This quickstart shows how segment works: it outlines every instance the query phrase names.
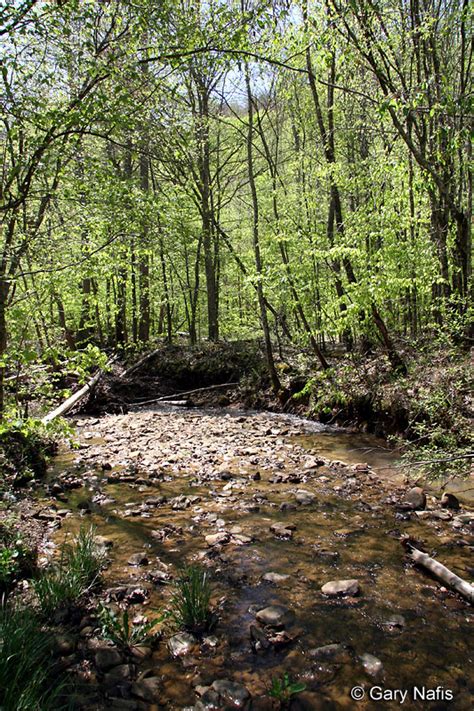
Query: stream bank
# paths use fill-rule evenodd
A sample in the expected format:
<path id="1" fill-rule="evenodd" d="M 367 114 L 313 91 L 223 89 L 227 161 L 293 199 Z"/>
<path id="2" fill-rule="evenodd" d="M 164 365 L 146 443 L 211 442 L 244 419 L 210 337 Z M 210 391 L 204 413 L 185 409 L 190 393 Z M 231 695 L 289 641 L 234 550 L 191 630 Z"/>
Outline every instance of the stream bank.
<path id="1" fill-rule="evenodd" d="M 332 433 L 315 423 L 282 414 L 154 407 L 126 414 L 79 418 L 80 449 L 59 454 L 38 504 L 43 517 L 48 517 L 55 545 L 85 524 L 93 524 L 110 549 L 103 590 L 80 619 L 70 620 L 78 640 L 75 653 L 66 658 L 70 675 L 83 681 L 79 699 L 84 709 L 138 709 L 275 708 L 268 694 L 272 679 L 288 673 L 306 685 L 293 703 L 293 709 L 354 709 L 350 687 L 378 683 L 389 688 L 410 688 L 421 680 L 426 686 L 452 689 L 456 699 L 449 709 L 470 709 L 472 686 L 469 643 L 472 614 L 469 605 L 406 562 L 399 538 L 408 534 L 464 578 L 472 578 L 472 515 L 469 509 L 450 510 L 433 496 L 414 504 L 389 452 L 377 449 L 375 440 L 363 440 L 364 454 L 357 463 L 356 440 L 337 443 L 342 459 L 328 458 L 324 442 Z M 97 619 L 97 600 L 128 608 L 134 620 L 154 617 L 169 604 L 173 581 L 184 564 L 197 563 L 210 571 L 218 625 L 205 639 L 174 638 L 166 632 L 155 650 L 144 651 L 145 660 L 116 658 L 113 666 L 106 669 L 96 655 L 102 646 Z M 414 701 L 405 708 L 440 709 L 445 706 Z M 261 611 L 273 606 L 279 619 L 268 620 Z M 375 702 L 363 701 L 356 708 L 381 708 Z"/>

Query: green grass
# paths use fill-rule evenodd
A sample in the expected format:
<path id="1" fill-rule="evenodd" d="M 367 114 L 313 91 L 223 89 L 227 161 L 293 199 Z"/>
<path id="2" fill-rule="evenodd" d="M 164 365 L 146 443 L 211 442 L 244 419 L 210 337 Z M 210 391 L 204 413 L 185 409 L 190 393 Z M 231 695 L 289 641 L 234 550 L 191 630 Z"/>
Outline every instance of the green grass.
<path id="1" fill-rule="evenodd" d="M 273 698 L 278 701 L 280 705 L 280 709 L 287 709 L 289 706 L 292 698 L 306 689 L 306 684 L 299 682 L 292 682 L 288 674 L 286 673 L 280 678 L 272 678 L 272 685 L 269 691 L 269 695 Z"/>
<path id="2" fill-rule="evenodd" d="M 61 711 L 69 707 L 62 697 L 65 691 L 65 676 L 58 676 L 51 653 L 51 636 L 41 629 L 38 619 L 29 610 L 19 609 L 2 606 L 0 610 L 0 708 L 4 711 Z"/>
<path id="3" fill-rule="evenodd" d="M 211 588 L 207 571 L 197 566 L 186 567 L 176 582 L 176 590 L 170 601 L 168 616 L 177 627 L 198 635 L 210 629 L 215 621 L 210 605 L 211 595 Z"/>
<path id="4" fill-rule="evenodd" d="M 95 542 L 95 530 L 91 527 L 87 529 L 82 529 L 72 543 L 65 542 L 62 546 L 59 562 L 52 565 L 46 570 L 34 581 L 33 586 L 42 611 L 46 615 L 50 615 L 56 610 L 78 601 L 85 593 L 96 585 L 105 561 L 105 555 Z"/>
<path id="5" fill-rule="evenodd" d="M 143 643 L 155 636 L 150 634 L 153 628 L 164 619 L 164 615 L 158 618 L 141 624 L 135 625 L 130 621 L 128 611 L 124 610 L 121 614 L 116 613 L 106 606 L 102 604 L 99 608 L 99 619 L 101 626 L 101 634 L 103 638 L 111 642 L 123 650 L 128 650 L 132 647 Z"/>

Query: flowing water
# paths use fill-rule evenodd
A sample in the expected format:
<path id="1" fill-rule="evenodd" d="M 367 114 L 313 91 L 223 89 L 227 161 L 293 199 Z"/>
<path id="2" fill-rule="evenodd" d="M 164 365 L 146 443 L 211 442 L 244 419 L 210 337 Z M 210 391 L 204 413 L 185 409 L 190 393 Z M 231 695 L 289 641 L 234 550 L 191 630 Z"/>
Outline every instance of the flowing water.
<path id="1" fill-rule="evenodd" d="M 148 588 L 146 604 L 132 606 L 134 613 L 151 617 L 167 606 L 173 585 L 153 584 L 151 571 L 163 570 L 172 578 L 184 563 L 198 562 L 210 570 L 218 623 L 211 636 L 180 659 L 170 656 L 165 637 L 146 664 L 147 673 L 161 678 L 160 704 L 148 708 L 192 709 L 197 699 L 195 687 L 208 685 L 218 678 L 240 682 L 251 692 L 254 709 L 273 709 L 267 692 L 272 679 L 287 672 L 307 685 L 294 708 L 328 710 L 335 709 L 471 709 L 473 687 L 471 631 L 472 607 L 406 562 L 399 538 L 402 533 L 411 535 L 465 579 L 473 575 L 469 531 L 454 521 L 398 515 L 393 504 L 402 489 L 400 469 L 385 443 L 372 437 L 341 432 L 286 416 L 253 413 L 185 412 L 170 409 L 80 421 L 83 447 L 78 453 L 64 453 L 55 463 L 53 477 L 81 475 L 85 485 L 70 492 L 66 504 L 69 510 L 54 538 L 59 543 L 68 531 L 77 531 L 84 522 L 95 524 L 98 533 L 113 542 L 105 578 L 107 590 L 122 585 Z M 294 615 L 286 628 L 287 636 L 257 652 L 250 639 L 256 611 L 273 604 L 286 606 Z M 431 700 L 381 701 L 367 699 L 370 686 L 386 690 L 439 689 Z M 331 599 L 320 593 L 323 583 L 341 579 L 358 579 L 361 593 L 353 597 Z M 328 644 L 344 644 L 334 658 L 320 661 L 311 650 Z M 295 492 L 301 489 L 317 495 L 312 504 L 295 506 Z M 279 537 L 269 529 L 274 522 L 295 528 L 288 536 Z M 363 662 L 363 654 L 375 655 L 384 667 L 369 669 Z M 209 543 L 204 537 L 221 532 L 228 535 L 222 546 Z M 363 687 L 367 698 L 354 702 L 349 692 L 354 685 Z M 148 565 L 132 566 L 128 562 L 135 553 L 145 553 Z M 275 584 L 262 579 L 270 571 L 288 577 Z M 453 703 L 445 699 L 452 691 Z"/>

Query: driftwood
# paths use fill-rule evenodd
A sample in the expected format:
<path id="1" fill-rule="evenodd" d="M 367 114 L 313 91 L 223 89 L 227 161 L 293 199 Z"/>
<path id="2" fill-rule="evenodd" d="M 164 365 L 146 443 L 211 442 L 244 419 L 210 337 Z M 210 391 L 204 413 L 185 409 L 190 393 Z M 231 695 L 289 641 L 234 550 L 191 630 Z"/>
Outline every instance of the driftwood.
<path id="1" fill-rule="evenodd" d="M 155 403 L 159 402 L 172 401 L 175 399 L 178 400 L 184 396 L 206 391 L 234 386 L 238 385 L 238 382 L 230 382 L 232 383 L 227 383 L 209 386 L 198 388 L 191 390 L 170 395 L 163 396 L 154 399 L 138 402 L 130 403 L 133 405 L 141 406 Z"/>
<path id="2" fill-rule="evenodd" d="M 92 392 L 103 374 L 104 370 L 114 362 L 115 357 L 110 359 L 103 370 L 99 370 L 86 384 L 68 398 L 60 405 L 42 418 L 42 423 L 45 424 L 67 413 L 88 393 Z"/>
<path id="3" fill-rule="evenodd" d="M 133 365 L 126 370 L 120 375 L 120 379 L 124 379 L 133 373 L 155 357 L 159 353 L 161 352 L 162 348 L 158 348 L 143 357 Z"/>
<path id="4" fill-rule="evenodd" d="M 432 575 L 447 586 L 454 590 L 466 599 L 472 604 L 474 603 L 474 586 L 461 578 L 454 573 L 445 566 L 434 559 L 427 554 L 414 547 L 409 541 L 405 541 L 404 544 L 408 555 L 413 562 L 429 571 Z"/>

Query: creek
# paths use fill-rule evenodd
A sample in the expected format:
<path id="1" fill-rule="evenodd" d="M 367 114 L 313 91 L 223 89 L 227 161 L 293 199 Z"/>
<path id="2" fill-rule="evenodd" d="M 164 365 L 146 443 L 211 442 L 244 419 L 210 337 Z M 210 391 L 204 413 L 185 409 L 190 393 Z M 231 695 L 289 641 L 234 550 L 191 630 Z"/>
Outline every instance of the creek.
<path id="1" fill-rule="evenodd" d="M 402 534 L 413 536 L 463 578 L 472 576 L 472 542 L 466 521 L 440 507 L 438 501 L 429 495 L 426 518 L 396 508 L 406 489 L 396 458 L 383 441 L 326 427 L 290 416 L 252 412 L 153 408 L 129 414 L 77 419 L 80 449 L 60 452 L 51 470 L 49 484 L 64 482 L 60 527 L 52 535 L 56 544 L 88 522 L 112 544 L 102 597 L 110 601 L 117 590 L 145 589 L 145 600 L 129 606 L 138 620 L 141 614 L 151 618 L 168 605 L 173 579 L 182 565 L 196 562 L 210 570 L 218 622 L 211 634 L 179 656 L 172 656 L 165 634 L 152 656 L 143 662 L 141 673 L 160 678 L 159 704 L 140 707 L 174 709 L 209 708 L 197 699 L 214 680 L 227 679 L 243 685 L 250 692 L 254 709 L 273 709 L 267 692 L 272 680 L 286 672 L 306 685 L 292 709 L 400 709 L 398 695 L 389 700 L 351 700 L 350 689 L 355 686 L 409 690 L 402 708 L 470 710 L 473 690 L 471 632 L 472 612 L 468 604 L 407 563 L 399 539 Z M 281 605 L 291 612 L 280 634 L 256 622 L 256 612 L 271 605 Z M 359 594 L 331 598 L 320 591 L 324 583 L 337 580 L 358 580 Z M 454 702 L 412 699 L 411 688 L 450 689 Z"/>

